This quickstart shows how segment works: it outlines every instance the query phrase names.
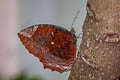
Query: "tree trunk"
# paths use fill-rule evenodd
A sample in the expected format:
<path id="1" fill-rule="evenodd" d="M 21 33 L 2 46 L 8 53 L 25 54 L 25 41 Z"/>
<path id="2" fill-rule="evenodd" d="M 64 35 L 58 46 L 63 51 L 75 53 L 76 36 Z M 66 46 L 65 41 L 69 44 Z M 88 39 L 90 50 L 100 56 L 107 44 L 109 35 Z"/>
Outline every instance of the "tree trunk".
<path id="1" fill-rule="evenodd" d="M 69 79 L 70 80 L 113 80 L 117 79 L 120 75 L 120 0 L 88 0 L 87 5 L 87 13 L 84 25 L 83 26 L 83 35 L 82 40 L 77 58 L 74 65 L 73 66 Z"/>

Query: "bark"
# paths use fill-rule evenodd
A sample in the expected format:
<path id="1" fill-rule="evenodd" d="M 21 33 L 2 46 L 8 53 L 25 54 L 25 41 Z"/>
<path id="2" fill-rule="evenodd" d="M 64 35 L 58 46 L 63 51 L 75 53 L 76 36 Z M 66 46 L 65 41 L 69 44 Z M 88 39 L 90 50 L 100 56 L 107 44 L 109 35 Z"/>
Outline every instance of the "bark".
<path id="1" fill-rule="evenodd" d="M 69 80 L 113 80 L 117 79 L 120 75 L 120 0 L 88 0 L 87 5 L 87 13 L 85 21 L 83 27 L 83 35 L 79 51 L 77 58 L 74 65 L 73 64 L 72 70 L 70 74 Z"/>

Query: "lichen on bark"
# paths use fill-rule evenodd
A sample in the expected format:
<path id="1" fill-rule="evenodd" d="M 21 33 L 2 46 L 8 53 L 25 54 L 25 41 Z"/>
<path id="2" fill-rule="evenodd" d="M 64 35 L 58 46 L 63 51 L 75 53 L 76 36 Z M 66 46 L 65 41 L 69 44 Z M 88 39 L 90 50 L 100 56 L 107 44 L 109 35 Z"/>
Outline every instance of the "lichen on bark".
<path id="1" fill-rule="evenodd" d="M 83 31 L 83 35 L 81 43 L 79 52 L 77 58 L 70 74 L 69 80 L 113 80 L 117 79 L 120 75 L 120 0 L 88 0 L 87 5 L 87 13 L 84 24 L 82 29 Z"/>

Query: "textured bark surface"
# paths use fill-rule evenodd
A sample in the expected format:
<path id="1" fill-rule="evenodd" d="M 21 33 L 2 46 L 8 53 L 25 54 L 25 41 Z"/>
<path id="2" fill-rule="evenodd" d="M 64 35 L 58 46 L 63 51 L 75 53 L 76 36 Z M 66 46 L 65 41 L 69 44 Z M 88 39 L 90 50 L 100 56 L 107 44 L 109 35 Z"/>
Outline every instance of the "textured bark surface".
<path id="1" fill-rule="evenodd" d="M 117 79 L 120 75 L 120 0 L 88 0 L 87 7 L 87 13 L 84 25 L 83 26 L 83 34 L 82 41 L 80 46 L 80 50 L 75 63 L 73 66 L 69 79 L 70 80 L 113 80 Z"/>

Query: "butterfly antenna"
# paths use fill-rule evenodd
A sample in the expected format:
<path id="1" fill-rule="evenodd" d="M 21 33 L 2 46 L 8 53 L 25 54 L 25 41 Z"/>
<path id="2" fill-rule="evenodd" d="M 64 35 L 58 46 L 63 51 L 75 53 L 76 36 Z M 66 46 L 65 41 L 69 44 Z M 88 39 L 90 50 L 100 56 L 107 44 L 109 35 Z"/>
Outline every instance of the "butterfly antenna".
<path id="1" fill-rule="evenodd" d="M 74 28 L 73 26 L 77 18 L 79 13 L 80 13 L 80 9 L 79 11 L 77 11 L 76 15 L 72 23 L 71 28 L 71 29 L 75 29 Z"/>

